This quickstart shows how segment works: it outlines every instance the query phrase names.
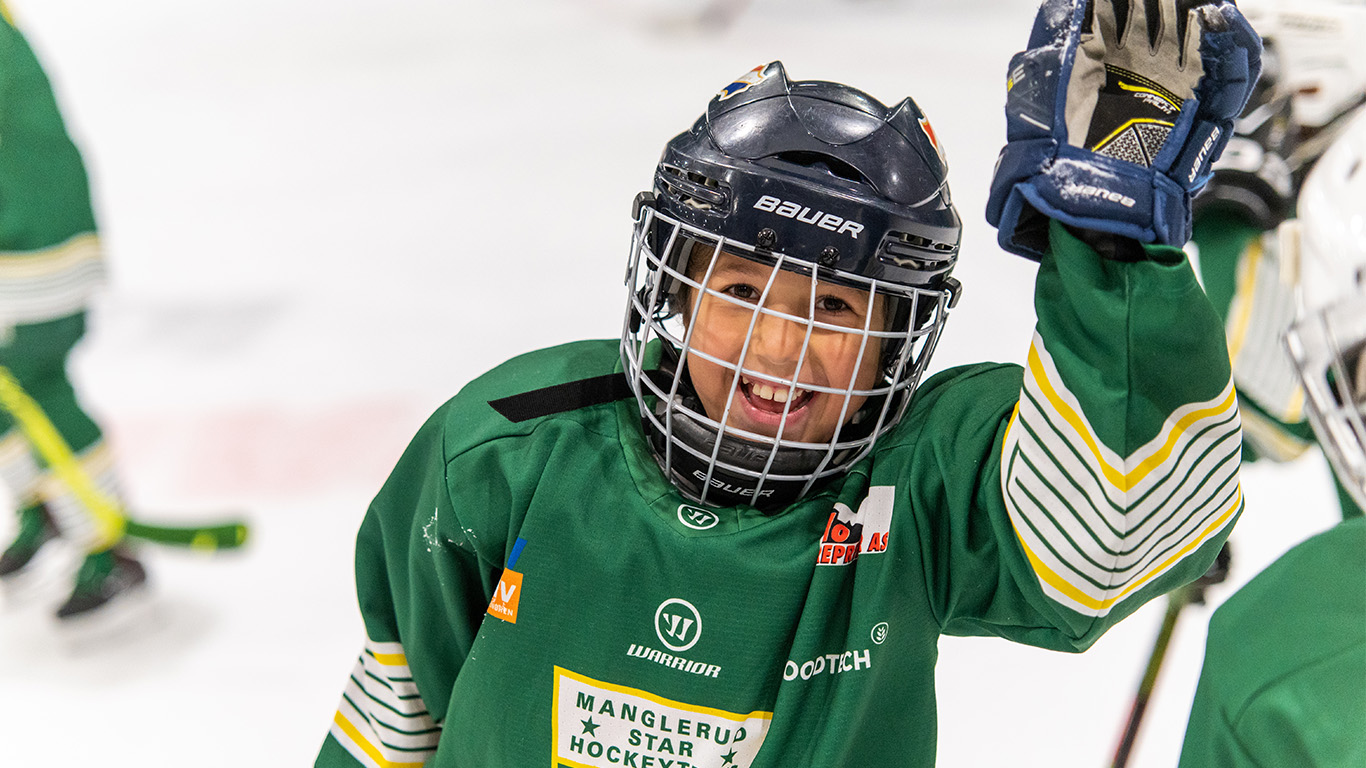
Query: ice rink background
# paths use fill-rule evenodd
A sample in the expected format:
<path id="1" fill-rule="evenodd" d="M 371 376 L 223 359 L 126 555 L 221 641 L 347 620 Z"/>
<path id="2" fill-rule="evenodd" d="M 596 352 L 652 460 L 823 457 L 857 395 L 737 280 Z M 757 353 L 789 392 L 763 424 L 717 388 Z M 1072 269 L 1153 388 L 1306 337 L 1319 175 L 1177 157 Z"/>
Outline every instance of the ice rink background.
<path id="1" fill-rule="evenodd" d="M 568 340 L 618 334 L 631 198 L 647 185 L 662 142 L 690 124 L 718 88 L 759 63 L 782 58 L 792 78 L 848 81 L 891 103 L 911 94 L 928 114 L 949 156 L 951 185 L 966 226 L 958 275 L 967 289 L 936 354 L 934 368 L 978 360 L 1020 360 L 1031 336 L 1033 265 L 999 251 L 981 213 L 1003 130 L 1005 63 L 1027 38 L 1034 0 L 754 0 L 726 30 L 687 26 L 688 0 L 525 0 L 492 4 L 427 0 L 194 0 L 10 0 L 11 9 L 43 58 L 91 171 L 112 276 L 72 368 L 86 400 L 107 426 L 132 503 L 149 518 L 182 522 L 238 510 L 250 516 L 255 537 L 244 551 L 215 557 L 144 548 L 154 583 L 151 623 L 112 636 L 72 636 L 46 620 L 65 583 L 40 600 L 0 606 L 0 765 L 310 766 L 363 637 L 352 590 L 351 543 L 367 502 L 424 416 L 469 379 L 515 353 Z M 1155 602 L 1077 657 L 990 640 L 945 638 L 939 670 L 940 765 L 1107 766 L 1163 610 Z M 1255 466 L 1244 473 L 1247 512 L 1234 535 L 1234 575 L 1211 595 L 1216 603 L 1285 549 L 1337 520 L 1325 465 L 1316 454 L 1287 467 Z M 1207 607 L 1184 614 L 1132 766 L 1174 765 L 1200 661 Z"/>

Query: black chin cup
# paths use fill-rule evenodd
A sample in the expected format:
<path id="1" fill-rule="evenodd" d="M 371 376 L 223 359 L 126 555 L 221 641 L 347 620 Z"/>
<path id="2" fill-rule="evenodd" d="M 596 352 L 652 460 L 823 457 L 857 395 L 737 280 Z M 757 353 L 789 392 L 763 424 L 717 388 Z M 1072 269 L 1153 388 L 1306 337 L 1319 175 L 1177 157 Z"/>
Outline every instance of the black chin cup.
<path id="1" fill-rule="evenodd" d="M 670 408 L 663 397 L 659 397 L 642 423 L 655 459 L 674 485 L 692 500 L 713 507 L 748 505 L 768 513 L 777 512 L 847 471 L 857 447 L 838 449 L 832 453 L 828 448 L 811 449 L 751 440 L 729 434 L 721 436 L 714 463 L 711 455 L 717 444 L 718 429 L 713 422 L 696 419 L 681 407 Z M 835 442 L 866 438 L 874 427 L 885 398 L 872 397 L 842 429 Z M 665 392 L 679 364 L 679 351 L 666 344 L 660 369 L 651 375 Z M 682 373 L 677 403 L 698 414 L 703 412 L 685 369 Z"/>
<path id="2" fill-rule="evenodd" d="M 664 431 L 647 424 L 646 429 L 656 459 L 674 484 L 688 496 L 707 506 L 718 507 L 749 505 L 766 512 L 775 512 L 791 504 L 820 483 L 810 481 L 818 471 L 839 466 L 840 451 L 827 462 L 828 449 L 805 449 L 758 442 L 731 435 L 722 436 L 717 450 L 717 430 L 710 425 L 696 420 L 681 410 L 673 409 L 670 425 L 674 443 L 670 447 Z M 662 421 L 669 417 L 662 406 L 656 408 L 655 418 Z M 715 463 L 710 457 L 716 448 Z"/>

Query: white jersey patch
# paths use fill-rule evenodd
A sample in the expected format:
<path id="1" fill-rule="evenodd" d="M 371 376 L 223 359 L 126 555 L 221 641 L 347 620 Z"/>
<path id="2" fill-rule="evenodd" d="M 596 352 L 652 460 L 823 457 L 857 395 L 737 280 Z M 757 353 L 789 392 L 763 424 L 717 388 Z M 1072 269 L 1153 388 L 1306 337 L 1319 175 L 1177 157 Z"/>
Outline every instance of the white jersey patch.
<path id="1" fill-rule="evenodd" d="M 649 765 L 661 768 L 694 768 L 698 766 L 749 765 L 761 747 L 770 725 L 772 713 L 759 711 L 741 714 L 673 701 L 642 690 L 597 681 L 563 668 L 555 667 L 553 762 L 578 768 L 619 768 L 624 765 Z"/>
<path id="2" fill-rule="evenodd" d="M 847 565 L 863 554 L 879 554 L 887 550 L 895 499 L 895 486 L 872 486 L 856 512 L 843 503 L 835 503 L 821 538 L 818 561 L 818 565 Z"/>

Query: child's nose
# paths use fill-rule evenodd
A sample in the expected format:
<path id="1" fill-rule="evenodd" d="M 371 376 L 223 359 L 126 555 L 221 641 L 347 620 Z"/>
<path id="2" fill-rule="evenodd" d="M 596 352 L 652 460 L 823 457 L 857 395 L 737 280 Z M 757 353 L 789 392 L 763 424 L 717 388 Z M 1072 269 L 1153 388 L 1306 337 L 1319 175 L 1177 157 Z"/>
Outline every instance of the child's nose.
<path id="1" fill-rule="evenodd" d="M 794 373 L 807 338 L 807 329 L 806 324 L 761 311 L 755 325 L 751 341 L 751 353 L 767 373 L 789 376 Z"/>

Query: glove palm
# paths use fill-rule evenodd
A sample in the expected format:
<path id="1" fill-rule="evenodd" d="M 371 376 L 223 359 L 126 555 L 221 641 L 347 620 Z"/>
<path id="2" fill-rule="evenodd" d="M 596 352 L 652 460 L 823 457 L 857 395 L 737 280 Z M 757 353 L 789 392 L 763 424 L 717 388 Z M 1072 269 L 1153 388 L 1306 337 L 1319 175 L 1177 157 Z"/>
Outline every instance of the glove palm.
<path id="1" fill-rule="evenodd" d="M 1036 18 L 1028 49 L 1012 58 L 1006 108 L 1008 142 L 999 159 L 987 211 L 988 220 L 999 229 L 1000 244 L 1008 250 L 1037 259 L 1046 248 L 1044 216 L 1073 226 L 1120 235 L 1144 242 L 1182 245 L 1190 233 L 1190 194 L 1207 180 L 1210 166 L 1225 144 L 1259 70 L 1260 40 L 1233 5 L 1225 0 L 1045 0 Z"/>

